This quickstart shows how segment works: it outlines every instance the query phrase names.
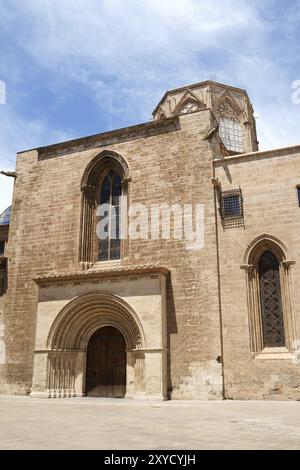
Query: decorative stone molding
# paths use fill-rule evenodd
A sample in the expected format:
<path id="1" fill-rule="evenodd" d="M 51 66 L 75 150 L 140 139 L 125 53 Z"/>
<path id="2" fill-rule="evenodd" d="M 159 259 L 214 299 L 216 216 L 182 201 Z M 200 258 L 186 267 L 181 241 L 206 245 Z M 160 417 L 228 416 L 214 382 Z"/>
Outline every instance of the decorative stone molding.
<path id="1" fill-rule="evenodd" d="M 244 263 L 240 268 L 245 270 L 246 277 L 247 299 L 249 318 L 250 340 L 251 353 L 253 358 L 262 353 L 261 358 L 272 357 L 263 354 L 264 349 L 262 322 L 259 280 L 258 264 L 261 254 L 268 250 L 272 251 L 279 261 L 279 270 L 281 294 L 284 328 L 286 344 L 286 353 L 292 351 L 292 344 L 296 337 L 296 328 L 294 318 L 292 296 L 292 288 L 290 272 L 290 266 L 295 263 L 286 259 L 286 250 L 284 244 L 275 237 L 265 234 L 256 238 L 248 247 L 244 256 Z M 278 348 L 273 348 L 275 354 Z M 281 355 L 280 358 L 285 357 Z"/>
<path id="2" fill-rule="evenodd" d="M 106 147 L 131 140 L 139 139 L 171 132 L 176 132 L 179 128 L 179 121 L 177 117 L 168 117 L 167 119 L 158 121 L 159 120 L 144 123 L 98 134 L 73 140 L 34 149 L 38 152 L 38 161 L 55 158 L 74 152 L 83 152 L 88 150 Z M 19 152 L 20 155 L 25 152 Z"/>
<path id="3" fill-rule="evenodd" d="M 154 264 L 150 264 L 148 265 L 137 265 L 108 267 L 100 269 L 92 269 L 85 271 L 62 273 L 52 273 L 37 277 L 33 280 L 41 287 L 45 287 L 51 285 L 56 285 L 75 282 L 83 282 L 99 280 L 103 278 L 124 277 L 139 275 L 157 275 L 161 274 L 165 275 L 169 275 L 169 270 L 165 267 Z"/>
<path id="4" fill-rule="evenodd" d="M 213 111 L 218 119 L 226 117 L 234 120 L 238 122 L 242 122 L 243 118 L 245 119 L 244 114 L 238 103 L 231 95 L 227 89 L 219 96 L 212 94 Z"/>
<path id="5" fill-rule="evenodd" d="M 125 158 L 118 153 L 114 151 L 104 151 L 100 153 L 100 154 L 93 158 L 86 168 L 83 175 L 81 183 L 81 188 L 83 189 L 89 187 L 95 188 L 97 184 L 97 180 L 101 172 L 108 166 L 113 169 L 122 173 L 123 180 L 131 181 L 131 175 L 129 166 Z"/>
<path id="6" fill-rule="evenodd" d="M 127 392 L 132 395 L 144 391 L 144 372 L 145 353 L 147 353 L 146 342 L 143 328 L 138 317 L 133 309 L 122 299 L 115 294 L 103 292 L 96 292 L 84 295 L 74 299 L 63 308 L 51 327 L 48 337 L 46 350 L 40 351 L 35 350 L 35 366 L 38 371 L 44 367 L 46 376 L 46 391 L 42 392 L 35 386 L 31 396 L 46 396 L 50 398 L 61 398 L 85 395 L 86 355 L 89 341 L 94 332 L 103 327 L 110 326 L 118 329 L 124 337 L 126 343 L 127 365 Z"/>
<path id="7" fill-rule="evenodd" d="M 227 117 L 235 121 L 239 121 L 237 113 L 235 112 L 231 104 L 228 99 L 227 99 L 219 103 L 216 113 L 218 117 L 218 118 L 222 118 Z"/>
<path id="8" fill-rule="evenodd" d="M 158 120 L 162 120 L 167 118 L 167 116 L 163 108 L 161 107 L 163 106 L 159 106 L 158 110 L 157 119 Z"/>
<path id="9" fill-rule="evenodd" d="M 82 196 L 81 201 L 80 241 L 79 250 L 79 263 L 83 269 L 91 267 L 95 260 L 96 226 L 96 220 L 95 213 L 97 205 L 97 191 L 99 188 L 101 174 L 108 168 L 117 172 L 122 177 L 122 194 L 126 195 L 128 191 L 128 184 L 131 180 L 131 175 L 128 163 L 121 155 L 113 151 L 103 151 L 91 160 L 84 172 L 81 183 Z M 125 250 L 125 242 L 122 245 L 123 257 Z"/>
<path id="10" fill-rule="evenodd" d="M 251 277 L 253 277 L 254 273 L 254 266 L 249 264 L 250 265 L 246 264 L 248 265 L 241 265 L 240 268 L 244 270 L 245 270 L 246 273 Z"/>
<path id="11" fill-rule="evenodd" d="M 101 292 L 97 292 L 84 295 L 71 301 L 62 311 L 52 326 L 49 335 L 47 343 L 47 347 L 53 350 L 86 350 L 89 339 L 95 331 L 104 326 L 113 326 L 120 330 L 124 337 L 127 349 L 138 349 L 145 346 L 145 339 L 142 326 L 137 316 L 130 306 L 122 299 L 114 294 Z"/>
<path id="12" fill-rule="evenodd" d="M 196 112 L 202 110 L 207 109 L 206 105 L 190 90 L 188 88 L 183 95 L 173 111 L 173 115 L 183 114 L 187 114 L 192 112 Z"/>
<path id="13" fill-rule="evenodd" d="M 282 265 L 283 265 L 285 269 L 289 269 L 290 267 L 291 266 L 296 264 L 296 261 L 294 260 L 284 260 L 283 262 L 282 260 Z"/>

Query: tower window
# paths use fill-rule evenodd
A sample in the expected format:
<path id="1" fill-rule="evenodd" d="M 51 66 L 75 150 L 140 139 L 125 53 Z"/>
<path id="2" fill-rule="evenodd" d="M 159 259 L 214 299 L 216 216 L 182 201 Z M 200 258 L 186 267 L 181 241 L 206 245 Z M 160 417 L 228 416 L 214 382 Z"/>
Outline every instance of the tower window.
<path id="1" fill-rule="evenodd" d="M 240 123 L 230 118 L 225 117 L 220 119 L 219 124 L 219 134 L 224 144 L 227 149 L 236 152 L 243 152 L 244 150 L 243 138 L 242 131 Z"/>

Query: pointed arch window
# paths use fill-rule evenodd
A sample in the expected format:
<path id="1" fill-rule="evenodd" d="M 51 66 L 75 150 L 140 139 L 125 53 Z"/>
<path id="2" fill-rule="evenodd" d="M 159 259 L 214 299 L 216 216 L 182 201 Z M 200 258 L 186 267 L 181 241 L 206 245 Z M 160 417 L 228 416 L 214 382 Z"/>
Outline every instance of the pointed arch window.
<path id="1" fill-rule="evenodd" d="M 106 238 L 99 240 L 99 261 L 115 260 L 120 259 L 121 252 L 120 233 L 120 198 L 122 194 L 122 184 L 120 175 L 115 170 L 111 170 L 105 174 L 102 182 L 100 194 L 100 205 L 107 205 L 107 210 L 104 219 L 105 224 L 104 229 Z"/>
<path id="2" fill-rule="evenodd" d="M 281 243 L 275 237 L 268 236 L 261 238 L 251 244 L 245 257 L 246 264 L 240 267 L 246 270 L 247 292 L 247 297 L 249 316 L 250 337 L 251 353 L 255 356 L 261 352 L 263 358 L 270 354 L 279 354 L 281 358 L 283 353 L 288 352 L 293 350 L 293 344 L 296 337 L 296 331 L 293 310 L 291 276 L 291 267 L 294 263 L 294 261 L 287 260 Z"/>
<path id="3" fill-rule="evenodd" d="M 279 261 L 272 251 L 268 250 L 261 255 L 258 264 L 260 297 L 263 343 L 264 347 L 282 347 L 286 346 L 282 301 L 279 267 Z"/>
<path id="4" fill-rule="evenodd" d="M 126 238 L 127 218 L 127 197 L 129 189 L 129 184 L 131 180 L 130 170 L 126 161 L 121 155 L 113 151 L 105 150 L 91 160 L 84 172 L 81 184 L 82 199 L 81 202 L 81 214 L 79 248 L 79 261 L 83 270 L 88 269 L 94 265 L 97 261 L 108 261 L 117 260 L 126 256 L 128 248 L 128 239 Z M 103 222 L 100 229 L 100 236 L 102 229 L 106 232 L 106 237 L 99 236 L 98 226 L 101 221 Z M 107 205 L 108 209 L 104 214 L 102 210 L 98 211 L 102 204 Z M 124 230 L 121 237 L 120 230 L 121 225 L 120 221 L 121 216 L 124 223 Z M 122 212 L 120 205 L 122 199 Z"/>

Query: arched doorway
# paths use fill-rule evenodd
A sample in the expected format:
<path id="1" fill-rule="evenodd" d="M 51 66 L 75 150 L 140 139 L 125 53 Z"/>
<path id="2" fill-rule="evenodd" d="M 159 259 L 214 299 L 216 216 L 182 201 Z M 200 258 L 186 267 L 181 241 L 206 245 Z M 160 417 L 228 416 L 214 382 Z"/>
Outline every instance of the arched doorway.
<path id="1" fill-rule="evenodd" d="M 126 393 L 126 345 L 125 340 L 121 332 L 116 328 L 109 326 L 101 328 L 94 333 L 89 340 L 87 352 L 86 387 L 86 396 L 106 397 L 123 398 Z"/>
<path id="2" fill-rule="evenodd" d="M 83 295 L 72 300 L 63 308 L 51 327 L 47 340 L 46 389 L 49 397 L 68 396 L 126 396 L 130 397 L 145 392 L 145 360 L 143 356 L 146 345 L 144 332 L 139 318 L 131 306 L 118 296 L 105 292 L 95 292 Z M 103 346 L 97 345 L 97 340 L 92 338 L 109 332 L 108 327 L 113 334 L 108 335 L 111 342 L 116 345 L 115 349 L 123 352 L 120 356 L 122 366 L 122 380 L 116 388 L 109 390 L 107 379 L 104 383 L 105 387 L 100 390 L 100 381 L 95 383 L 91 380 L 93 363 L 91 357 L 94 357 L 100 361 L 99 357 L 106 357 L 107 367 L 114 368 L 113 361 L 105 350 L 101 352 Z M 119 337 L 119 344 L 117 347 L 117 338 L 113 339 L 113 335 Z M 93 371 L 99 379 L 97 369 Z M 104 338 L 104 344 L 109 340 Z M 107 351 L 114 351 L 113 347 Z"/>

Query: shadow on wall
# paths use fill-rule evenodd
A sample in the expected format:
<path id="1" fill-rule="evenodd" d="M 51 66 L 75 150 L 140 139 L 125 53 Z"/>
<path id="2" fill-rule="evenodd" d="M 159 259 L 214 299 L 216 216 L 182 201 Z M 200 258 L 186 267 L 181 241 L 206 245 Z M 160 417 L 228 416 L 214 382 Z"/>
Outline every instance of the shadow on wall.
<path id="1" fill-rule="evenodd" d="M 166 284 L 167 290 L 167 327 L 168 328 L 167 335 L 167 345 L 168 351 L 167 360 L 168 382 L 168 397 L 170 400 L 173 389 L 171 371 L 171 352 L 170 348 L 171 336 L 173 334 L 177 334 L 178 332 L 175 307 L 174 302 L 173 286 L 172 285 L 171 272 L 167 278 L 167 286 Z"/>

